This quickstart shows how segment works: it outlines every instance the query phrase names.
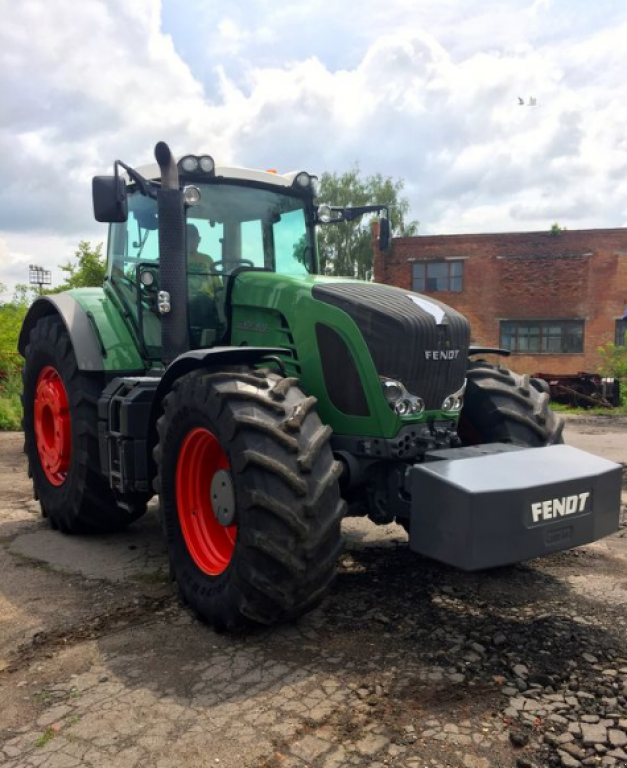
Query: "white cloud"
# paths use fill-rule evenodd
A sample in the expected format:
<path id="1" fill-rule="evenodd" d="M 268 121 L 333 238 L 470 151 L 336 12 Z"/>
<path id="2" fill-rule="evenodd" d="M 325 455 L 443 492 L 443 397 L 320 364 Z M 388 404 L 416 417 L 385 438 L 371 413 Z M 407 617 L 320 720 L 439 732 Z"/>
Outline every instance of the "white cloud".
<path id="1" fill-rule="evenodd" d="M 204 58 L 189 52 L 192 68 L 179 52 L 182 38 L 164 33 L 157 0 L 55 0 L 54 22 L 42 23 L 51 14 L 44 0 L 0 1 L 0 90 L 4 99 L 0 116 L 0 238 L 0 281 L 14 281 L 23 263 L 38 259 L 54 266 L 70 256 L 79 237 L 102 238 L 103 228 L 92 221 L 89 184 L 92 174 L 105 172 L 117 157 L 138 166 L 149 160 L 155 141 L 165 138 L 177 152 L 208 151 L 221 162 L 282 169 L 343 170 L 358 160 L 363 171 L 406 179 L 405 191 L 425 233 L 547 228 L 556 220 L 570 228 L 618 226 L 627 221 L 627 105 L 624 100 L 627 14 L 600 0 L 596 12 L 574 3 L 521 0 L 511 3 L 446 0 L 393 0 L 386 5 L 364 0 L 358 15 L 343 5 L 332 11 L 321 0 L 284 6 L 260 0 L 229 7 L 194 2 L 176 8 L 196 37 Z"/>

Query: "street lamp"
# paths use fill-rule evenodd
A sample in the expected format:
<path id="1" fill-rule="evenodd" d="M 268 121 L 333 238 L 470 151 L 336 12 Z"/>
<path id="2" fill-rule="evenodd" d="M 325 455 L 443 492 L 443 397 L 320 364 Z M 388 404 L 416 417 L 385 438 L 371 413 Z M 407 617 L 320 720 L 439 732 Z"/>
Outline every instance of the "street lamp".
<path id="1" fill-rule="evenodd" d="M 37 265 L 31 264 L 29 267 L 29 285 L 37 285 L 39 290 L 40 296 L 44 285 L 51 285 L 51 271 Z"/>

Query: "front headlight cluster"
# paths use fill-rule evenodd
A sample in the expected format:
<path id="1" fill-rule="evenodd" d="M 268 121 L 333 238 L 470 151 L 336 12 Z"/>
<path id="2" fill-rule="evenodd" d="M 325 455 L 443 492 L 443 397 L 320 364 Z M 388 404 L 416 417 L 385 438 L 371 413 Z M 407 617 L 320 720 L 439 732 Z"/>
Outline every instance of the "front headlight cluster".
<path id="1" fill-rule="evenodd" d="M 384 395 L 389 406 L 398 416 L 416 416 L 424 413 L 425 405 L 423 399 L 408 392 L 402 382 L 382 376 L 380 378 Z M 458 390 L 445 398 L 440 409 L 445 413 L 455 414 L 459 413 L 463 407 L 466 384 L 465 379 L 463 386 Z"/>
<path id="2" fill-rule="evenodd" d="M 425 409 L 424 401 L 420 398 L 409 393 L 401 382 L 384 377 L 380 377 L 384 395 L 391 409 L 400 416 L 416 416 L 421 414 Z"/>
<path id="3" fill-rule="evenodd" d="M 179 170 L 187 174 L 210 175 L 214 174 L 215 170 L 215 163 L 212 157 L 208 155 L 197 156 L 193 155 L 186 155 L 179 160 L 178 165 Z"/>
<path id="4" fill-rule="evenodd" d="M 464 395 L 466 387 L 466 380 L 464 380 L 463 386 L 456 392 L 446 397 L 442 405 L 441 410 L 448 413 L 457 413 L 462 410 L 464 399 Z"/>

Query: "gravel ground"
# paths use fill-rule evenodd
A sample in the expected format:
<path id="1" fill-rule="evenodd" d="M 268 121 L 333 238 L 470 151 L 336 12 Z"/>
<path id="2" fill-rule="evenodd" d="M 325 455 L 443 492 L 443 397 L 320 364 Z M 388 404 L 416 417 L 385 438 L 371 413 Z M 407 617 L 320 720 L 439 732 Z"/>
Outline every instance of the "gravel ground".
<path id="1" fill-rule="evenodd" d="M 627 766 L 627 519 L 617 535 L 597 544 L 522 565 L 481 574 L 464 574 L 409 553 L 406 534 L 396 526 L 377 528 L 364 520 L 346 522 L 347 548 L 333 592 L 320 608 L 294 625 L 234 636 L 219 635 L 197 622 L 179 605 L 167 577 L 156 517 L 151 514 L 125 535 L 96 538 L 64 537 L 50 532 L 39 516 L 24 474 L 20 435 L 0 434 L 0 725 L 0 762 L 4 767 L 189 766 L 284 768 L 359 766 L 413 768 L 527 766 Z M 566 441 L 616 460 L 627 457 L 627 425 L 623 419 L 569 419 Z"/>

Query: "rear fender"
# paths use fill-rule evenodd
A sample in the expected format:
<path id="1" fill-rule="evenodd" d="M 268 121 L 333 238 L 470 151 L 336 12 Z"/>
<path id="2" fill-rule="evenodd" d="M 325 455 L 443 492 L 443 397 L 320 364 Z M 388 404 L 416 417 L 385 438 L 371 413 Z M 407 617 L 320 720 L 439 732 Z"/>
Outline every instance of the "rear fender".
<path id="1" fill-rule="evenodd" d="M 106 352 L 99 337 L 95 326 L 90 319 L 87 313 L 73 297 L 66 293 L 39 297 L 30 307 L 23 322 L 18 341 L 18 350 L 24 358 L 29 339 L 30 333 L 40 319 L 47 316 L 55 315 L 61 318 L 71 339 L 74 351 L 79 369 L 87 371 L 103 371 Z"/>
<path id="2" fill-rule="evenodd" d="M 79 369 L 88 372 L 122 373 L 126 375 L 143 373 L 147 366 L 140 353 L 137 341 L 123 315 L 123 310 L 100 288 L 84 288 L 38 298 L 30 308 L 24 321 L 18 342 L 18 350 L 24 357 L 31 330 L 42 317 L 56 315 L 62 320 L 70 337 Z"/>

